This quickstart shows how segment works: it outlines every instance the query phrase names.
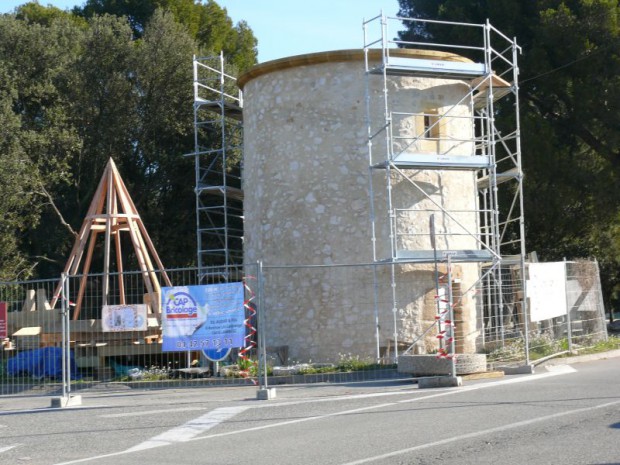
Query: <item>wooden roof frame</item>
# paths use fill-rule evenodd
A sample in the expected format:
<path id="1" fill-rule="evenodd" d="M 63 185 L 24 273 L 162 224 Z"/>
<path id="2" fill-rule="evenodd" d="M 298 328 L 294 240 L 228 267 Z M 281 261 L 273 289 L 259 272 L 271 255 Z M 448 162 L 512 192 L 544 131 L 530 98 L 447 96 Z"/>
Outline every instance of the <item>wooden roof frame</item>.
<path id="1" fill-rule="evenodd" d="M 65 275 L 81 275 L 78 293 L 72 319 L 77 320 L 79 316 L 85 291 L 86 284 L 98 235 L 104 233 L 104 264 L 102 286 L 102 305 L 108 305 L 110 284 L 110 262 L 113 243 L 116 256 L 118 276 L 118 285 L 121 305 L 127 304 L 123 279 L 123 265 L 120 232 L 127 232 L 131 240 L 151 303 L 157 302 L 161 293 L 161 287 L 153 265 L 154 261 L 168 286 L 172 285 L 145 227 L 113 160 L 110 158 L 95 193 L 64 270 Z M 62 280 L 57 286 L 50 306 L 54 308 L 60 296 L 62 285 Z"/>

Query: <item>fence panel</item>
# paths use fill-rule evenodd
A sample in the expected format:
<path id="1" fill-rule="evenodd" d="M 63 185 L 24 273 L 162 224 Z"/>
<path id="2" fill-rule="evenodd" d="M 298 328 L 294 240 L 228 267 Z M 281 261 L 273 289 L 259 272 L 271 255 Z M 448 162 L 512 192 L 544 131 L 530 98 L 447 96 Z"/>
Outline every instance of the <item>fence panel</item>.
<path id="1" fill-rule="evenodd" d="M 527 311 L 524 304 L 522 271 L 519 266 L 501 266 L 496 270 L 489 270 L 485 277 L 477 284 L 478 306 L 478 312 L 481 326 L 480 337 L 478 341 L 478 351 L 487 354 L 487 362 L 491 365 L 524 364 L 527 359 L 526 329 Z"/>
<path id="2" fill-rule="evenodd" d="M 269 384 L 400 378 L 396 364 L 398 354 L 434 354 L 440 357 L 449 346 L 445 338 L 454 336 L 456 353 L 486 353 L 489 365 L 522 364 L 567 350 L 575 350 L 607 338 L 597 262 L 566 262 L 562 281 L 565 310 L 548 318 L 525 313 L 522 277 L 519 267 L 511 266 L 489 269 L 470 264 L 453 264 L 448 274 L 447 264 L 364 264 L 352 265 L 257 267 L 206 270 L 184 269 L 155 272 L 148 279 L 165 285 L 184 286 L 244 281 L 248 332 L 245 347 L 234 350 L 220 362 L 212 362 L 200 348 L 173 352 L 162 352 L 161 288 L 148 289 L 142 272 L 104 275 L 68 276 L 67 287 L 70 316 L 69 333 L 72 391 L 96 385 L 100 388 L 187 386 L 218 384 L 248 384 L 258 373 L 256 335 L 250 335 L 250 328 L 257 328 L 264 345 Z M 0 307 L 0 335 L 4 336 L 0 362 L 0 394 L 57 395 L 62 391 L 61 355 L 62 327 L 61 300 L 51 307 L 59 280 L 0 283 L 0 302 L 6 302 L 5 334 L 1 334 L 3 317 Z M 108 308 L 104 314 L 104 303 L 112 307 L 145 306 L 142 320 L 120 327 L 112 320 L 129 321 Z M 446 313 L 448 296 L 452 295 L 453 322 L 437 316 Z M 260 324 L 251 315 L 258 310 Z"/>
<path id="3" fill-rule="evenodd" d="M 607 333 L 604 304 L 602 294 L 598 263 L 594 261 L 572 261 L 566 263 L 566 294 L 568 311 L 567 324 L 570 324 L 570 330 L 566 333 L 570 336 L 571 350 L 585 347 L 597 342 L 607 339 Z"/>
<path id="4" fill-rule="evenodd" d="M 443 338 L 448 319 L 438 320 L 437 315 L 442 312 L 442 300 L 446 299 L 447 264 L 391 263 L 350 265 L 265 267 L 263 294 L 264 327 L 258 329 L 264 331 L 270 368 L 274 375 L 284 377 L 282 382 L 290 380 L 289 376 L 296 376 L 295 381 L 369 379 L 407 376 L 398 373 L 396 363 L 400 354 L 440 354 L 447 343 Z M 453 282 L 450 291 L 454 297 L 456 350 L 474 352 L 480 331 L 476 316 L 477 294 L 475 284 L 479 270 L 477 265 L 459 263 L 453 266 L 451 272 Z"/>
<path id="5" fill-rule="evenodd" d="M 589 346 L 607 338 L 606 323 L 597 262 L 583 261 L 536 264 L 528 264 L 527 301 L 527 315 L 524 314 L 519 270 L 512 267 L 502 267 L 502 312 L 496 304 L 491 311 L 484 309 L 484 340 L 480 351 L 487 353 L 488 361 L 492 366 L 511 364 L 521 365 Z M 541 265 L 545 267 L 540 275 L 535 275 L 534 268 Z"/>
<path id="6" fill-rule="evenodd" d="M 223 364 L 210 361 L 200 348 L 175 352 L 162 352 L 161 287 L 165 287 L 168 282 L 175 286 L 185 286 L 215 284 L 230 281 L 244 281 L 246 301 L 254 300 L 256 289 L 256 265 L 225 269 L 188 269 L 166 270 L 167 279 L 160 271 L 153 271 L 147 279 L 161 284 L 150 292 L 145 283 L 145 275 L 140 272 L 129 272 L 66 277 L 67 303 L 70 318 L 67 337 L 69 350 L 71 391 L 94 387 L 112 389 L 131 387 L 176 387 L 215 384 L 246 384 L 250 382 L 239 374 L 239 370 L 223 371 L 231 376 L 216 377 L 222 365 L 237 362 L 238 350 L 234 350 Z M 64 393 L 62 382 L 62 302 L 65 297 L 60 289 L 57 300 L 53 298 L 55 290 L 60 288 L 58 280 L 0 283 L 0 302 L 5 302 L 7 308 L 6 333 L 0 353 L 0 394 L 43 395 L 60 395 Z M 136 306 L 143 306 L 144 314 Z M 109 306 L 104 315 L 104 304 Z"/>
<path id="7" fill-rule="evenodd" d="M 377 268 L 372 265 L 338 266 L 322 266 L 265 267 L 263 272 L 262 305 L 259 331 L 264 337 L 267 355 L 268 374 L 273 374 L 272 383 L 349 379 L 343 372 L 357 370 L 359 379 L 377 377 L 377 371 L 391 370 L 391 374 L 395 373 L 393 362 L 390 358 L 396 332 L 391 300 L 384 294 L 375 295 L 375 274 L 381 278 L 390 273 L 390 269 L 386 267 Z"/>
<path id="8" fill-rule="evenodd" d="M 162 289 L 155 289 L 152 293 L 148 291 L 143 273 L 137 272 L 109 275 L 108 298 L 104 299 L 101 281 L 105 275 L 71 276 L 70 296 L 73 301 L 79 294 L 80 286 L 84 284 L 85 294 L 78 314 L 73 307 L 70 325 L 71 340 L 76 362 L 81 378 L 73 387 L 96 382 L 104 382 L 112 389 L 116 383 L 131 383 L 132 387 L 170 386 L 175 387 L 217 384 L 246 384 L 248 381 L 239 376 L 237 371 L 229 371 L 230 376 L 219 377 L 220 365 L 207 357 L 200 347 L 176 351 L 162 351 Z M 163 289 L 168 281 L 172 286 L 189 286 L 219 284 L 225 282 L 246 281 L 246 299 L 250 298 L 249 292 L 254 294 L 256 266 L 248 266 L 243 269 L 239 267 L 206 269 L 179 269 L 166 271 L 166 276 L 161 272 L 154 272 Z M 114 327 L 114 318 L 122 319 L 118 312 L 125 312 L 126 306 L 144 305 L 145 321 L 138 317 L 141 327 Z M 233 351 L 226 363 L 237 361 L 238 351 Z M 104 315 L 104 301 L 108 304 Z"/>
<path id="9" fill-rule="evenodd" d="M 59 394 L 62 390 L 62 352 L 61 348 L 62 336 L 62 314 L 59 306 L 52 308 L 50 303 L 55 289 L 59 283 L 59 279 L 0 283 L 0 303 L 6 310 L 6 315 L 0 316 L 3 322 L 0 334 L 2 345 L 0 352 L 0 394 L 39 395 Z"/>

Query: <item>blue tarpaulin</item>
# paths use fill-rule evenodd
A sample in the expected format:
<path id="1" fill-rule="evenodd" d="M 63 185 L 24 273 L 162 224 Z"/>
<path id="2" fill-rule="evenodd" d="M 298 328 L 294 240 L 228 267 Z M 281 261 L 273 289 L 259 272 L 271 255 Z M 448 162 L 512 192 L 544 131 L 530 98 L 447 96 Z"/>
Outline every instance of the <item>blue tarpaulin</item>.
<path id="1" fill-rule="evenodd" d="M 6 369 L 9 376 L 31 376 L 37 378 L 53 378 L 58 379 L 62 378 L 62 349 L 54 347 L 46 347 L 44 348 L 26 351 L 21 352 L 7 361 Z M 74 358 L 73 351 L 70 354 L 71 378 L 74 379 L 77 377 L 77 367 Z"/>

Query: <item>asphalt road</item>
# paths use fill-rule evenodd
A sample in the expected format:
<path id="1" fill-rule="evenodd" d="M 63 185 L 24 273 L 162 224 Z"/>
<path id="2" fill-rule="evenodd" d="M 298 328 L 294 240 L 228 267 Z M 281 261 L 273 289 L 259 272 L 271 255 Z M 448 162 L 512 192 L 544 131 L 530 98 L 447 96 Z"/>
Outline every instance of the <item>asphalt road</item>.
<path id="1" fill-rule="evenodd" d="M 465 382 L 460 388 L 420 389 L 410 381 L 403 382 L 277 387 L 275 400 L 256 401 L 256 387 L 238 387 L 147 391 L 101 392 L 91 391 L 84 394 L 80 408 L 49 409 L 49 398 L 0 397 L 0 464 L 66 465 L 79 463 L 96 465 L 291 464 L 299 465 L 416 464 L 620 464 L 620 357 L 584 363 L 537 368 L 535 374 Z"/>

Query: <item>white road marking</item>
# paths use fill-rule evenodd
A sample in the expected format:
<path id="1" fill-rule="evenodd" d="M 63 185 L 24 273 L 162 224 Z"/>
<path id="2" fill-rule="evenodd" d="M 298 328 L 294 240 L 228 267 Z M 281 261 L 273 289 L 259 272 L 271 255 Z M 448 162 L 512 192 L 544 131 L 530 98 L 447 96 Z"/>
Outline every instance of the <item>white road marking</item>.
<path id="1" fill-rule="evenodd" d="M 249 406 L 240 406 L 236 407 L 227 407 L 216 409 L 202 416 L 192 420 L 176 428 L 171 429 L 142 443 L 123 451 L 117 452 L 59 463 L 54 465 L 67 465 L 87 462 L 99 459 L 117 456 L 148 449 L 158 447 L 189 441 L 199 434 L 214 427 L 232 417 L 250 408 Z"/>
<path id="2" fill-rule="evenodd" d="M 235 407 L 230 407 L 218 408 L 202 416 L 192 420 L 180 426 L 167 431 L 127 450 L 126 452 L 131 452 L 144 450 L 180 442 L 185 442 L 233 417 L 249 408 L 248 406 L 239 406 Z"/>
<path id="3" fill-rule="evenodd" d="M 492 382 L 487 384 L 450 388 L 430 389 L 426 392 L 434 392 L 434 394 L 382 404 L 364 407 L 317 416 L 298 419 L 238 430 L 198 437 L 197 435 L 213 427 L 231 417 L 249 408 L 275 407 L 333 400 L 342 400 L 405 394 L 411 394 L 411 392 L 376 393 L 334 397 L 327 399 L 321 399 L 271 404 L 266 404 L 259 406 L 248 406 L 217 409 L 205 415 L 153 438 L 143 443 L 126 450 L 59 463 L 53 465 L 70 465 L 98 460 L 104 458 L 118 456 L 150 448 L 188 441 L 195 441 L 240 434 L 285 426 L 300 423 L 397 405 L 401 403 L 422 401 L 427 399 L 487 388 L 500 385 L 539 380 L 550 377 L 572 373 L 576 371 L 569 366 L 565 369 L 551 372 Z M 555 415 L 560 416 L 578 412 L 574 411 Z M 536 419 L 528 422 L 543 421 Z M 486 434 L 486 432 L 480 432 L 475 434 Z M 613 405 L 620 402 L 605 405 Z"/>
<path id="4" fill-rule="evenodd" d="M 429 395 L 387 403 L 375 405 L 318 416 L 304 418 L 278 423 L 211 435 L 199 437 L 191 440 L 202 440 L 212 438 L 239 434 L 282 426 L 327 418 L 370 410 L 393 406 L 403 403 L 409 403 L 466 392 L 488 388 L 500 385 L 510 384 L 543 379 L 560 375 L 576 372 L 572 367 L 567 366 L 567 370 L 538 374 L 511 379 L 502 380 L 489 383 L 470 386 L 450 388 L 442 388 L 430 391 L 435 393 Z M 346 400 L 352 397 L 357 398 L 363 397 L 365 395 L 358 395 L 354 396 L 342 396 L 338 399 Z M 282 404 L 272 404 L 275 407 Z"/>
<path id="5" fill-rule="evenodd" d="M 398 456 L 409 453 L 433 447 L 441 446 L 461 440 L 474 438 L 518 428 L 545 421 L 570 415 L 577 414 L 619 405 L 620 401 L 616 401 L 591 407 L 582 408 L 531 419 L 505 425 L 497 427 L 448 438 L 430 443 L 421 444 L 416 446 L 351 462 L 345 463 L 341 465 L 360 465 Z"/>
<path id="6" fill-rule="evenodd" d="M 545 367 L 548 372 L 561 373 L 565 373 L 576 372 L 576 370 L 569 365 L 564 364 L 560 364 L 558 365 L 553 365 L 547 366 Z"/>
<path id="7" fill-rule="evenodd" d="M 21 444 L 14 444 L 8 446 L 0 447 L 0 453 L 2 453 L 17 447 L 23 445 Z"/>

